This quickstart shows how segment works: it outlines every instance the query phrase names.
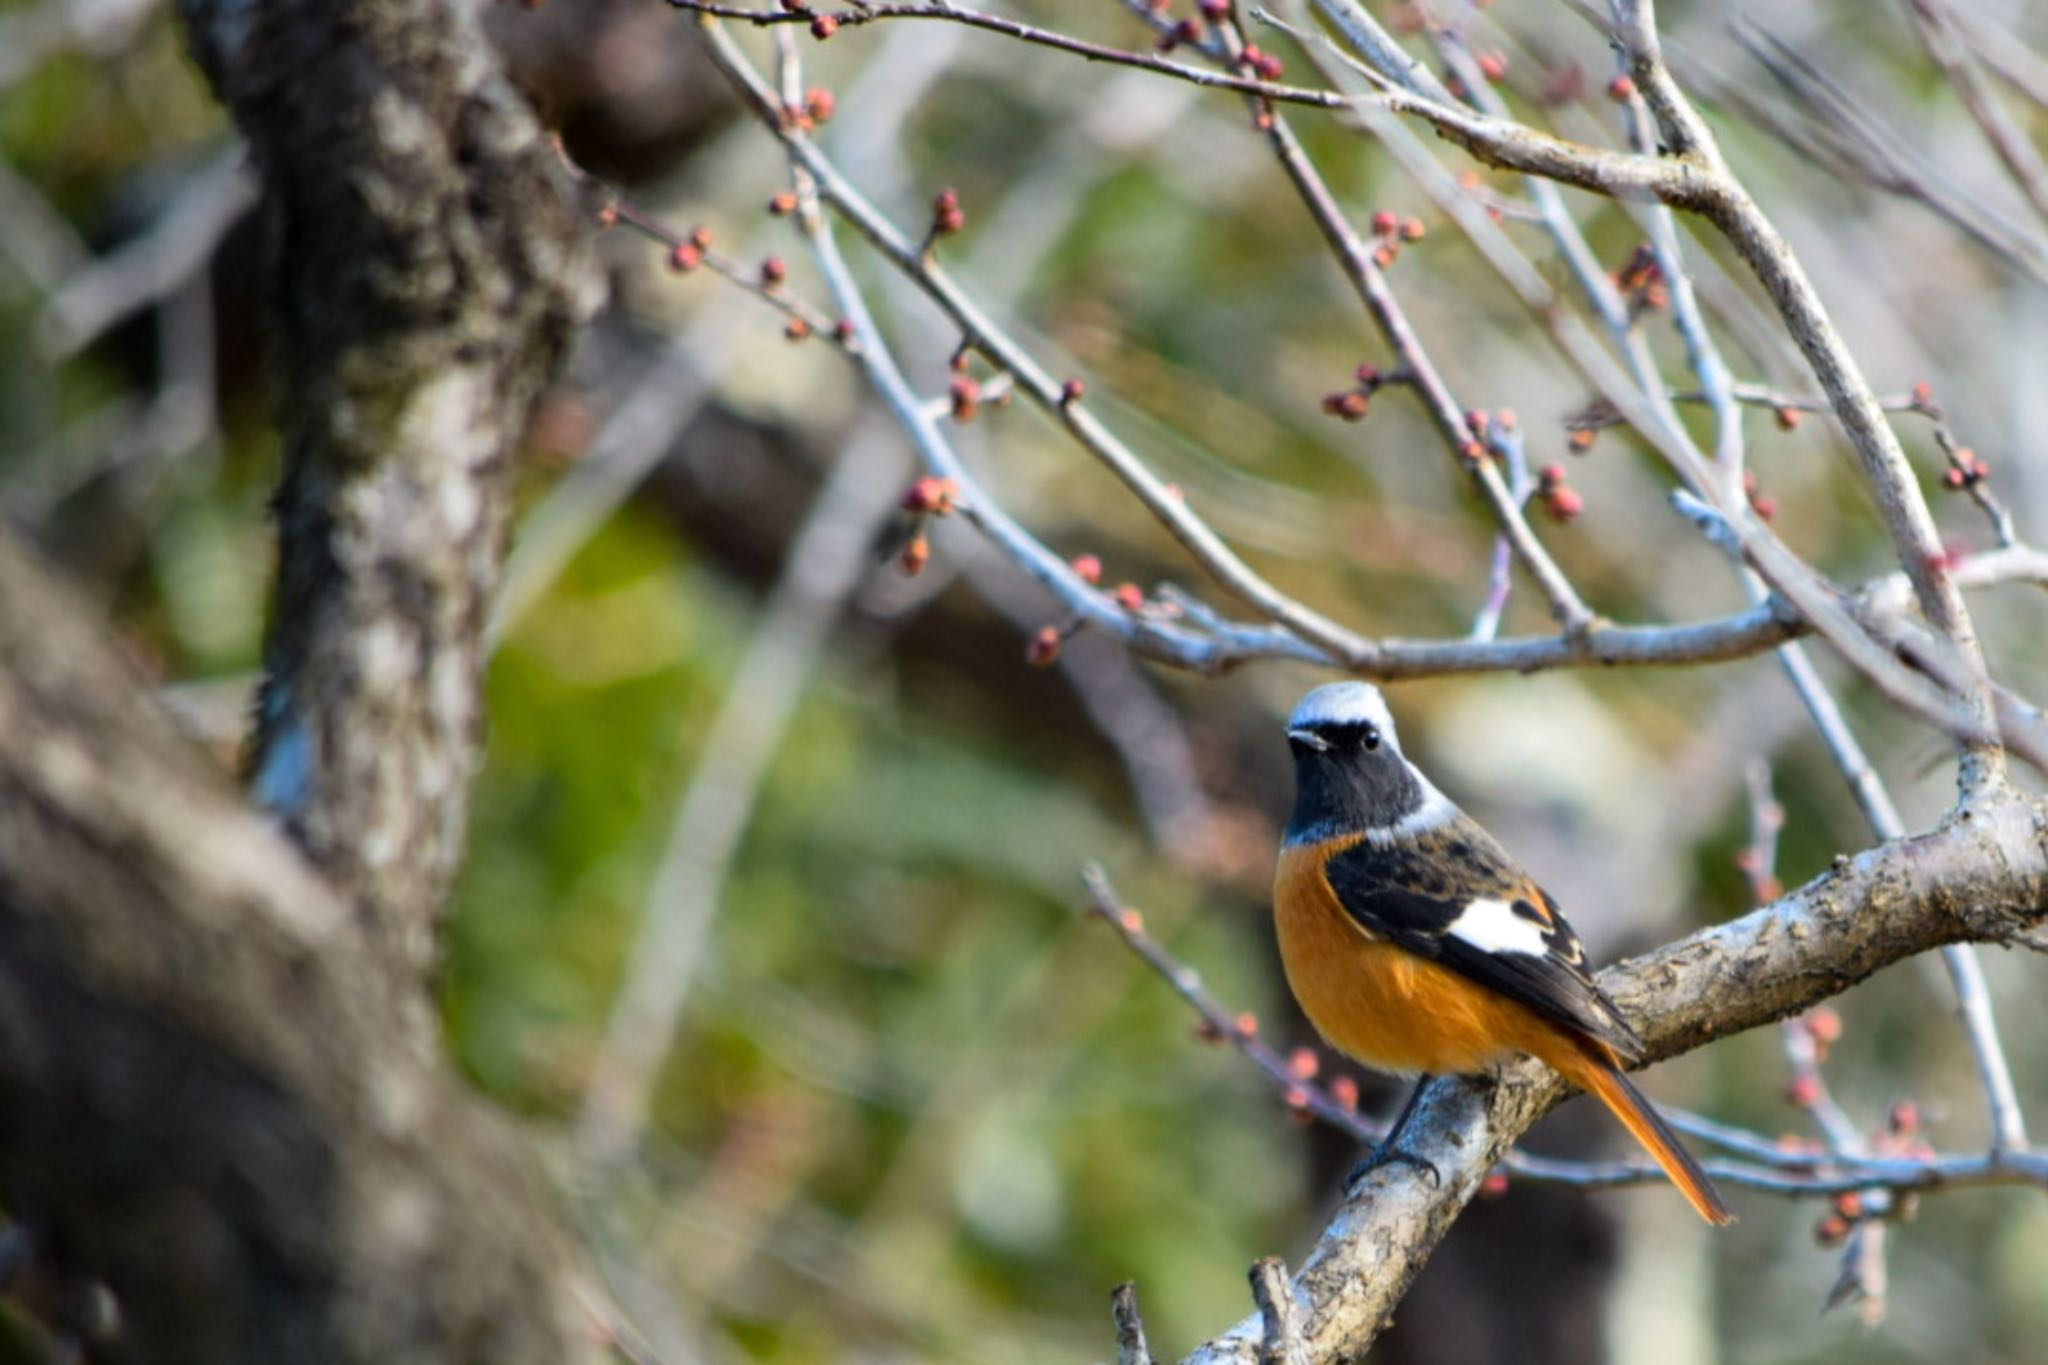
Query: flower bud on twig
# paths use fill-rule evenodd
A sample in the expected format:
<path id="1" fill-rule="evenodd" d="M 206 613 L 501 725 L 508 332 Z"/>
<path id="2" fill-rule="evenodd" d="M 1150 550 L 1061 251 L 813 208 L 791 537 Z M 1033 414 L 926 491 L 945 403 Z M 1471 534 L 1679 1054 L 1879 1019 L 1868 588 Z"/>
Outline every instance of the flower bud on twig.
<path id="1" fill-rule="evenodd" d="M 1049 667 L 1058 660 L 1064 637 L 1056 627 L 1046 626 L 1035 632 L 1028 642 L 1026 650 L 1026 660 L 1029 665 L 1040 668 Z"/>
<path id="2" fill-rule="evenodd" d="M 911 537 L 901 553 L 899 562 L 906 575 L 915 576 L 922 572 L 931 559 L 931 547 L 929 539 L 926 535 L 919 533 Z"/>
<path id="3" fill-rule="evenodd" d="M 934 238 L 958 233 L 964 229 L 966 219 L 956 190 L 948 188 L 941 191 L 934 199 L 931 234 Z"/>
<path id="4" fill-rule="evenodd" d="M 951 414 L 955 421 L 965 423 L 973 421 L 980 411 L 982 396 L 981 384 L 970 376 L 956 375 L 949 385 L 949 391 Z"/>

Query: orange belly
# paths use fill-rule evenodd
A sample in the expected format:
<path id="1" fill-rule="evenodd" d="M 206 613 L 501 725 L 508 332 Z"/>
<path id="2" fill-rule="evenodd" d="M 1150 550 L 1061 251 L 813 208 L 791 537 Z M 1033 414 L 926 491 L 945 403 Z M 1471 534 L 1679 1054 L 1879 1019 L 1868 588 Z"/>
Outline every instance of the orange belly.
<path id="1" fill-rule="evenodd" d="M 1567 1044 L 1561 1033 L 1525 1008 L 1455 973 L 1369 934 L 1344 911 L 1322 870 L 1327 858 L 1358 841 L 1355 835 L 1324 843 L 1283 850 L 1276 875 L 1274 906 L 1280 950 L 1289 986 L 1314 1025 L 1329 1043 L 1368 1067 L 1402 1073 L 1475 1073 L 1515 1051 L 1546 1058 Z"/>

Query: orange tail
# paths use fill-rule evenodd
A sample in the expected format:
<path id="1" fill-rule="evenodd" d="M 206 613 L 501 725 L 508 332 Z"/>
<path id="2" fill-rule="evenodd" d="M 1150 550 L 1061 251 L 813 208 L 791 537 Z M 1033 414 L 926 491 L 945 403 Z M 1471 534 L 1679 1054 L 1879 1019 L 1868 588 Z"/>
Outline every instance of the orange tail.
<path id="1" fill-rule="evenodd" d="M 1607 1060 L 1582 1053 L 1552 1064 L 1570 1081 L 1600 1099 L 1654 1159 L 1700 1216 L 1713 1225 L 1727 1225 L 1735 1220 L 1709 1176 L 1683 1146 L 1676 1135 L 1624 1073 Z"/>

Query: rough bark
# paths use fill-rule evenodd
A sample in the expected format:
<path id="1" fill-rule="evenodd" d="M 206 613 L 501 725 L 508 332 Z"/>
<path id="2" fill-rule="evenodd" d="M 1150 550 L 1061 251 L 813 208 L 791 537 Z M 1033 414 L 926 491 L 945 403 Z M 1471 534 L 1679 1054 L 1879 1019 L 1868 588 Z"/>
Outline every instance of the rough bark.
<path id="1" fill-rule="evenodd" d="M 186 0 L 192 47 L 248 139 L 262 180 L 281 384 L 280 583 L 255 755 L 255 793 L 283 822 L 281 833 L 174 738 L 89 617 L 22 552 L 0 539 L 0 1087 L 0 1198 L 50 1257 L 107 1283 L 124 1314 L 123 1358 L 170 1361 L 557 1362 L 582 1353 L 563 1242 L 508 1145 L 445 1072 L 428 984 L 439 912 L 462 854 L 471 780 L 482 751 L 482 632 L 508 525 L 510 459 L 535 397 L 595 299 L 596 276 L 570 186 L 540 129 L 500 76 L 471 2 Z"/>
<path id="2" fill-rule="evenodd" d="M 249 5 L 233 0 L 184 0 L 193 49 L 249 141 L 261 175 L 274 271 L 286 470 L 276 502 L 280 579 L 255 751 L 254 788 L 403 965 L 422 977 L 435 957 L 435 920 L 462 856 L 471 780 L 482 751 L 482 635 L 510 514 L 510 458 L 535 394 L 555 370 L 575 325 L 594 303 L 596 278 L 570 185 L 540 128 L 503 78 L 477 23 L 475 3 L 397 0 Z"/>
<path id="3" fill-rule="evenodd" d="M 386 971 L 351 907 L 226 781 L 174 735 L 81 601 L 56 587 L 14 542 L 0 537 L 0 1197 L 52 1256 L 109 1284 L 127 1323 L 117 1360 L 239 1362 L 558 1362 L 579 1355 L 565 1255 L 524 1171 L 439 1060 L 424 993 Z"/>
<path id="4" fill-rule="evenodd" d="M 1955 942 L 2032 943 L 2048 914 L 2048 804 L 2008 792 L 1966 808 L 1931 834 L 1880 844 L 1764 909 L 1607 970 L 1600 981 L 1637 1026 L 1653 1062 L 1795 1013 L 1909 957 Z M 1431 1162 L 1442 1179 L 1402 1162 L 1382 1166 L 1352 1189 L 1294 1282 L 1310 1356 L 1318 1361 L 1361 1359 L 1423 1265 L 1508 1147 L 1569 1093 L 1554 1072 L 1528 1061 L 1508 1068 L 1498 1080 L 1440 1079 L 1430 1085 L 1402 1137 L 1402 1148 Z M 1257 1361 L 1263 1322 L 1255 1315 L 1190 1354 L 1185 1365 Z"/>

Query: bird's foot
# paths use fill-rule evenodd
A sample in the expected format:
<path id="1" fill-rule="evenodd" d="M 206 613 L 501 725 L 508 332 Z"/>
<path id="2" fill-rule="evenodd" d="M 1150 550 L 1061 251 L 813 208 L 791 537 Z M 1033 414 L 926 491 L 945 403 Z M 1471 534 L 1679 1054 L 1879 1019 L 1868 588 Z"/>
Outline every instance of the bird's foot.
<path id="1" fill-rule="evenodd" d="M 1346 1191 L 1354 1190 L 1371 1173 L 1389 1164 L 1402 1164 L 1410 1166 L 1428 1178 L 1433 1189 L 1442 1186 L 1442 1174 L 1435 1164 L 1424 1158 L 1395 1145 L 1394 1139 L 1390 1136 L 1354 1165 L 1346 1180 Z"/>

